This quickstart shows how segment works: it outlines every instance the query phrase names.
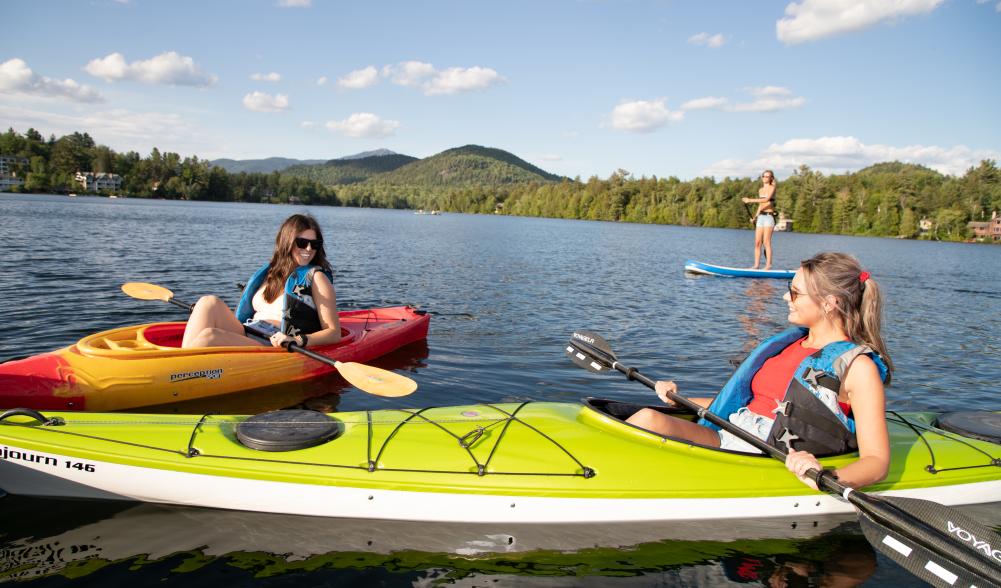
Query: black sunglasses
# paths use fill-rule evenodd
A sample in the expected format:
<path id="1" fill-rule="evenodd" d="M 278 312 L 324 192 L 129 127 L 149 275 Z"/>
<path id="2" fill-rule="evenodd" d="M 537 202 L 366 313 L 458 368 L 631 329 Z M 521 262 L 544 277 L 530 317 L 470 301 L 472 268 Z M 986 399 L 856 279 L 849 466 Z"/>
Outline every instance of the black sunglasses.
<path id="1" fill-rule="evenodd" d="M 793 302 L 802 294 L 793 289 L 792 285 L 792 281 L 788 281 L 788 290 L 790 297 L 790 301 Z"/>
<path id="2" fill-rule="evenodd" d="M 309 239 L 301 237 L 296 237 L 294 241 L 297 248 L 305 250 L 309 245 L 315 251 L 322 247 L 323 242 L 322 239 Z"/>

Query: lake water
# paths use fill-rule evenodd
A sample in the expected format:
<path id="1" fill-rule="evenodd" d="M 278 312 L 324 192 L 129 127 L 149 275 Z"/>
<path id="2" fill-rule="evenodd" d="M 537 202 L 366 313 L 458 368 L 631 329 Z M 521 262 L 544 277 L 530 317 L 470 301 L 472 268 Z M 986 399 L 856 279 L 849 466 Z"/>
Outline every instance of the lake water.
<path id="1" fill-rule="evenodd" d="M 340 380 L 153 409 L 174 412 L 255 412 L 299 404 L 342 411 L 521 400 L 575 401 L 587 395 L 651 403 L 650 391 L 621 377 L 592 375 L 569 364 L 562 351 L 573 329 L 592 329 L 608 339 L 623 361 L 654 377 L 676 379 L 685 394 L 713 393 L 733 371 L 727 360 L 742 357 L 756 342 L 786 327 L 785 282 L 685 276 L 682 262 L 690 257 L 726 265 L 749 265 L 753 235 L 747 231 L 455 214 L 415 215 L 407 211 L 46 196 L 1 195 L 0 200 L 0 302 L 3 312 L 0 359 L 46 351 L 73 343 L 85 334 L 127 324 L 184 318 L 173 306 L 129 299 L 118 288 L 129 280 L 165 285 L 186 302 L 211 292 L 235 305 L 241 283 L 270 256 L 276 227 L 291 213 L 308 209 L 323 227 L 341 309 L 411 304 L 433 313 L 429 338 L 372 364 L 402 371 L 419 383 L 419 392 L 401 399 L 378 398 L 341 385 Z M 326 522 L 327 532 L 298 536 L 316 521 L 144 506 L 7 498 L 0 499 L 0 548 L 18 567 L 0 573 L 36 584 L 140 584 L 328 585 L 354 583 L 392 586 L 457 585 L 672 585 L 765 582 L 772 575 L 812 584 L 840 574 L 869 584 L 919 585 L 905 572 L 872 551 L 850 521 L 810 539 L 797 530 L 774 542 L 693 542 L 666 535 L 628 550 L 543 551 L 469 557 L 428 552 L 435 530 L 427 526 Z M 775 236 L 776 266 L 792 268 L 817 251 L 835 250 L 855 253 L 887 293 L 885 336 L 897 369 L 888 396 L 889 408 L 900 410 L 1001 409 L 1001 246 L 780 233 Z M 381 540 L 400 548 L 379 550 L 366 535 L 382 525 Z"/>

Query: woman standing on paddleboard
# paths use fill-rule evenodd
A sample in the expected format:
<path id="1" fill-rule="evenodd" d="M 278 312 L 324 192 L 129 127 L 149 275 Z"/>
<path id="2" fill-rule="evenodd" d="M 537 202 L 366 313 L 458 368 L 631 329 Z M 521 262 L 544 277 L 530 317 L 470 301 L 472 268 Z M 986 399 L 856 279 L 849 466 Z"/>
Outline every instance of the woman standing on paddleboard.
<path id="1" fill-rule="evenodd" d="M 772 263 L 772 250 L 771 239 L 776 224 L 775 217 L 775 201 L 777 182 L 771 170 L 766 170 L 761 174 L 762 185 L 758 192 L 758 198 L 741 198 L 745 204 L 756 203 L 758 207 L 751 220 L 755 223 L 755 237 L 753 269 L 758 269 L 760 265 L 761 248 L 764 247 L 766 259 L 765 271 L 771 269 Z"/>
<path id="2" fill-rule="evenodd" d="M 336 343 L 342 337 L 336 305 L 336 295 L 332 282 L 332 270 L 325 256 L 322 233 L 317 221 L 311 215 L 295 214 L 285 220 L 277 233 L 272 258 L 250 278 L 235 313 L 217 296 L 203 296 L 196 304 L 188 320 L 181 347 L 244 346 L 264 345 L 245 334 L 244 323 L 270 336 L 270 344 L 278 348 L 291 341 L 302 348 Z"/>
<path id="3" fill-rule="evenodd" d="M 858 451 L 860 458 L 833 471 L 842 484 L 858 488 L 878 482 L 886 476 L 891 456 L 885 414 L 884 382 L 888 382 L 893 367 L 881 334 L 882 297 L 878 286 L 854 257 L 841 253 L 822 253 L 802 262 L 782 299 L 788 303 L 788 320 L 795 326 L 763 342 L 746 359 L 715 398 L 695 398 L 691 400 L 773 446 L 789 453 L 785 464 L 806 484 L 816 489 L 815 481 L 803 476 L 808 469 L 823 470 L 816 457 Z M 632 415 L 627 422 L 665 436 L 732 451 L 757 453 L 761 452 L 736 436 L 703 420 L 698 423 L 679 419 L 648 407 Z M 663 381 L 656 383 L 657 395 L 668 405 L 674 404 L 665 394 L 678 392 L 675 382 Z"/>

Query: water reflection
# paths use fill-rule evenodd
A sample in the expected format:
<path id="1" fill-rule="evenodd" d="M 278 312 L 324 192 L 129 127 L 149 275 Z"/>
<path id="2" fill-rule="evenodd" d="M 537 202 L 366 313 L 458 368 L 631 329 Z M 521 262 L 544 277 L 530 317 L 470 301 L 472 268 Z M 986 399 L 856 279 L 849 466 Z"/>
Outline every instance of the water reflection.
<path id="1" fill-rule="evenodd" d="M 744 355 L 749 353 L 765 338 L 774 334 L 773 321 L 769 318 L 780 296 L 779 291 L 773 280 L 750 279 L 743 291 L 746 302 L 745 308 L 738 315 L 737 319 L 747 336 L 741 350 Z M 768 328 L 762 329 L 763 325 Z"/>
<path id="2" fill-rule="evenodd" d="M 731 525 L 712 522 L 628 525 L 473 525 L 344 520 L 130 503 L 100 503 L 7 497 L 0 505 L 9 530 L 1 548 L 0 581 L 31 581 L 56 576 L 90 579 L 98 585 L 125 571 L 144 570 L 158 581 L 181 581 L 187 573 L 197 571 L 201 582 L 220 574 L 232 582 L 234 574 L 247 573 L 259 579 L 309 572 L 311 584 L 344 577 L 346 571 L 364 569 L 379 576 L 382 585 L 536 586 L 587 585 L 723 585 L 746 584 L 767 586 L 820 585 L 851 586 L 866 581 L 877 567 L 874 552 L 858 533 L 853 517 L 835 517 L 813 521 L 780 520 Z"/>

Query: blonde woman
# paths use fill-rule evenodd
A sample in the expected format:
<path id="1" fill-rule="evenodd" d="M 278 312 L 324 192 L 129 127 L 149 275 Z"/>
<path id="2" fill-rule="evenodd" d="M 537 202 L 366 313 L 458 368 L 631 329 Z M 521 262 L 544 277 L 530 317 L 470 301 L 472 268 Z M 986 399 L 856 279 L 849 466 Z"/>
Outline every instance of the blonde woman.
<path id="1" fill-rule="evenodd" d="M 772 170 L 765 170 L 761 176 L 762 184 L 758 192 L 758 198 L 741 198 L 745 204 L 757 203 L 758 207 L 751 220 L 755 223 L 754 263 L 752 269 L 758 269 L 760 265 L 761 250 L 764 246 L 766 259 L 765 270 L 772 269 L 772 248 L 771 241 L 776 222 L 775 200 L 776 196 L 777 183 Z"/>
<path id="2" fill-rule="evenodd" d="M 788 303 L 788 321 L 795 326 L 765 341 L 748 356 L 716 398 L 694 398 L 690 400 L 787 453 L 786 466 L 808 485 L 816 489 L 815 482 L 803 476 L 808 469 L 823 470 L 816 457 L 858 451 L 860 458 L 829 473 L 846 485 L 857 488 L 883 480 L 889 468 L 890 448 L 885 416 L 884 382 L 888 382 L 893 367 L 881 334 L 882 300 L 879 287 L 854 257 L 841 253 L 822 253 L 802 262 L 782 299 Z M 737 452 L 761 453 L 750 444 L 704 420 L 697 423 L 673 417 L 648 407 L 632 415 L 627 422 L 667 437 Z M 656 384 L 657 395 L 667 404 L 673 404 L 665 394 L 679 389 L 674 382 L 662 381 Z"/>

